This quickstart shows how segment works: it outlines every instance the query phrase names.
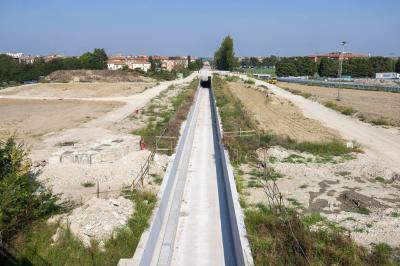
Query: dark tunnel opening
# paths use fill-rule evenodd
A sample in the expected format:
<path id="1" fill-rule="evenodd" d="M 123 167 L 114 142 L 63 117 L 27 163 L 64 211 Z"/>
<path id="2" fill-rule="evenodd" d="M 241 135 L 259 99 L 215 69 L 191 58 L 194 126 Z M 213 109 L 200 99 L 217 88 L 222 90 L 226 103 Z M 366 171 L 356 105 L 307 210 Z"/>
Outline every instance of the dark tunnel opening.
<path id="1" fill-rule="evenodd" d="M 211 76 L 207 76 L 209 77 L 202 77 L 200 81 L 200 86 L 204 88 L 211 88 Z"/>

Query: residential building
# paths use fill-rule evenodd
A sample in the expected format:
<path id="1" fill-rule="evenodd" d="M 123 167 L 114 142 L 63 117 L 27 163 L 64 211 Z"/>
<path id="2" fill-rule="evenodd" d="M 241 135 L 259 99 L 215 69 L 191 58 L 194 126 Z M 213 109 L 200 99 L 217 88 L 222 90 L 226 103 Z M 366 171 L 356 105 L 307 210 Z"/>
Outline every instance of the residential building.
<path id="1" fill-rule="evenodd" d="M 108 61 L 107 64 L 107 68 L 111 70 L 117 70 L 121 69 L 125 66 L 132 70 L 137 69 L 147 72 L 150 69 L 151 65 L 149 61 L 148 62 L 148 57 L 143 55 L 136 56 L 128 55 L 130 56 L 116 55 L 114 56 L 110 56 Z"/>
<path id="2" fill-rule="evenodd" d="M 162 68 L 168 71 L 172 71 L 174 68 L 179 67 L 188 67 L 188 61 L 187 57 L 168 57 L 168 59 L 165 59 L 161 60 L 161 68 Z"/>
<path id="3" fill-rule="evenodd" d="M 340 52 L 331 52 L 331 53 L 316 55 L 310 55 L 309 57 L 315 61 L 316 62 L 320 60 L 321 58 L 338 59 L 340 58 L 341 54 Z M 346 53 L 343 54 L 343 58 L 345 59 L 356 58 L 366 58 L 369 56 L 367 55 L 359 54 L 355 54 L 346 52 Z"/>

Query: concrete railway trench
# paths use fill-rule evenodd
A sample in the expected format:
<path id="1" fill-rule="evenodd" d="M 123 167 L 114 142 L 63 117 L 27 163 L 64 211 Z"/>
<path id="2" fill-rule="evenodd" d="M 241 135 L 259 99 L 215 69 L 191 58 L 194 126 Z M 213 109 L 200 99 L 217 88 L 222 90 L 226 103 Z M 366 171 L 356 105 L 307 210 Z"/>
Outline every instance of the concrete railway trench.
<path id="1" fill-rule="evenodd" d="M 133 258 L 120 260 L 119 265 L 252 265 L 253 263 L 246 235 L 242 213 L 228 156 L 221 142 L 221 128 L 213 94 L 211 88 L 211 74 L 203 72 L 200 80 L 200 84 L 184 130 L 178 144 L 175 157 L 168 168 L 160 190 L 158 207 L 155 211 L 149 228 L 142 236 Z"/>

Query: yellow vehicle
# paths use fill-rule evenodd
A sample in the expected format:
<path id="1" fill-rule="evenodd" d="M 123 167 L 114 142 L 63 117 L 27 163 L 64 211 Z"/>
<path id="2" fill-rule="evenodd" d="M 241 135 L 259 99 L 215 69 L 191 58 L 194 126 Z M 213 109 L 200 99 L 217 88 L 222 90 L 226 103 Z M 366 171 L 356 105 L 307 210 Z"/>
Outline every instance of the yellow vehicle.
<path id="1" fill-rule="evenodd" d="M 273 78 L 268 79 L 268 83 L 271 84 L 276 84 L 277 83 L 277 79 L 275 77 Z"/>

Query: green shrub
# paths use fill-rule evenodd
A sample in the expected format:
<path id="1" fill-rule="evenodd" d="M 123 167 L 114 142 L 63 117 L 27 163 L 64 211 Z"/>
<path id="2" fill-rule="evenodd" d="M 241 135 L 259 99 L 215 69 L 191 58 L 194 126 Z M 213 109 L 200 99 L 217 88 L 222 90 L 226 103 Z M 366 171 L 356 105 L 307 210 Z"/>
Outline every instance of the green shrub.
<path id="1" fill-rule="evenodd" d="M 27 151 L 22 143 L 17 143 L 14 137 L 10 137 L 4 142 L 0 142 L 0 231 L 2 235 L 3 242 L 7 243 L 11 237 L 37 219 L 43 218 L 62 210 L 62 206 L 56 203 L 58 198 L 54 195 L 40 183 L 34 179 L 34 175 L 30 170 L 31 164 L 29 160 Z"/>

